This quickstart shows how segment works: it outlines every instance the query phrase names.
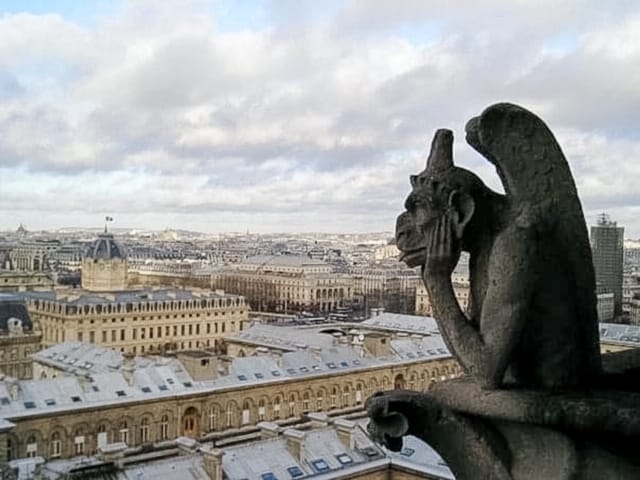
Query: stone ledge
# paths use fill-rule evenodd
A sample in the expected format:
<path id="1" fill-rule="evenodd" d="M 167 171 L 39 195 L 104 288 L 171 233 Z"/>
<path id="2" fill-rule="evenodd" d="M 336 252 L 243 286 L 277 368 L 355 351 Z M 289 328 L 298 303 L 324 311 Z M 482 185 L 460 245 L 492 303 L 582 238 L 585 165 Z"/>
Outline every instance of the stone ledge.
<path id="1" fill-rule="evenodd" d="M 555 428 L 577 430 L 586 430 L 636 436 L 640 434 L 640 393 L 604 389 L 556 392 L 512 389 L 484 390 L 468 376 L 436 384 L 427 395 L 443 406 L 457 412 L 498 420 L 526 423 Z"/>

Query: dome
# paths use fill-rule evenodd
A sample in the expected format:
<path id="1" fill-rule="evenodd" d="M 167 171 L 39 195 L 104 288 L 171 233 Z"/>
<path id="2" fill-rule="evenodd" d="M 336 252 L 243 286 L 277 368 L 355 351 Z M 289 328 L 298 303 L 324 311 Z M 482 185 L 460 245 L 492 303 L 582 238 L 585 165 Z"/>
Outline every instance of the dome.
<path id="1" fill-rule="evenodd" d="M 86 257 L 94 259 L 101 259 L 105 260 L 114 259 L 124 259 L 126 254 L 124 249 L 114 238 L 112 234 L 108 233 L 102 233 L 89 249 L 87 250 Z"/>
<path id="2" fill-rule="evenodd" d="M 9 294 L 0 294 L 0 332 L 5 332 L 9 331 L 10 327 L 15 327 L 19 323 L 23 331 L 32 331 L 33 325 L 24 300 L 17 296 Z"/>

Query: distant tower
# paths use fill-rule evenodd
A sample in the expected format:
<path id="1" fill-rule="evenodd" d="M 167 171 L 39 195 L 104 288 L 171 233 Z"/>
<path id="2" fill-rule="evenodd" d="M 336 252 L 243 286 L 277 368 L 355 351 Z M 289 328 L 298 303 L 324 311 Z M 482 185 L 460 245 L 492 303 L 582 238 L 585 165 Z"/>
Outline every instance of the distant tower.
<path id="1" fill-rule="evenodd" d="M 622 312 L 623 254 L 624 228 L 611 221 L 608 215 L 603 213 L 599 216 L 597 225 L 591 227 L 591 246 L 596 279 L 597 293 L 614 293 L 614 316 L 619 316 Z"/>
<path id="2" fill-rule="evenodd" d="M 112 234 L 107 232 L 105 227 L 105 232 L 99 235 L 97 239 L 87 251 L 82 262 L 82 287 L 87 290 L 94 291 L 112 291 L 125 290 L 127 287 L 127 263 L 125 251 L 121 245 L 116 242 Z"/>

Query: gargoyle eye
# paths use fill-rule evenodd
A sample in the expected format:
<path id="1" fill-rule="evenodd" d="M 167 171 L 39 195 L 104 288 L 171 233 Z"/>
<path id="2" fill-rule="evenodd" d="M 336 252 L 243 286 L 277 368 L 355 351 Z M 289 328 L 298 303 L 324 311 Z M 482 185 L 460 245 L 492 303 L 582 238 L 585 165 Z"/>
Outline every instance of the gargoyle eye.
<path id="1" fill-rule="evenodd" d="M 417 185 L 417 182 L 418 178 L 416 175 L 410 175 L 410 184 L 414 189 Z"/>

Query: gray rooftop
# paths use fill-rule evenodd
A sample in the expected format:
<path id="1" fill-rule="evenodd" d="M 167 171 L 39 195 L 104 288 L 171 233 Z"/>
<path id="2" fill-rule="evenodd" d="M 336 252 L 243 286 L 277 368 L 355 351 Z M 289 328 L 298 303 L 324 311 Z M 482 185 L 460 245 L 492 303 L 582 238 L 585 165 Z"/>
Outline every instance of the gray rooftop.
<path id="1" fill-rule="evenodd" d="M 636 325 L 615 324 L 609 323 L 599 323 L 600 333 L 600 340 L 603 342 L 609 342 L 640 347 L 640 326 Z"/>

